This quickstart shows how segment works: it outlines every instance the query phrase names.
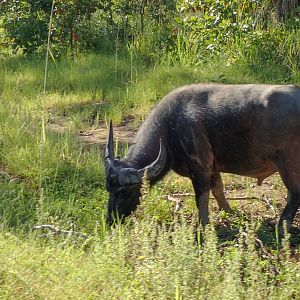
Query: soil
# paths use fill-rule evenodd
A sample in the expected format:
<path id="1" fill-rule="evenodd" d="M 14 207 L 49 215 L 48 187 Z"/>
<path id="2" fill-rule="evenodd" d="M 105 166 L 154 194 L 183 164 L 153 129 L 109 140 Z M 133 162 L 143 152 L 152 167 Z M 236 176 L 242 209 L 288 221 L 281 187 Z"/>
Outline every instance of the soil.
<path id="1" fill-rule="evenodd" d="M 137 131 L 137 127 L 133 123 L 134 117 L 129 116 L 124 118 L 121 124 L 115 125 L 113 127 L 114 138 L 115 142 L 117 142 L 122 145 L 129 144 L 131 143 Z M 89 145 L 96 144 L 105 145 L 107 142 L 107 138 L 108 130 L 105 122 L 101 121 L 97 129 L 87 129 L 78 131 L 78 136 L 84 145 Z M 50 131 L 61 133 L 65 132 L 68 128 L 68 124 L 66 120 L 62 118 L 56 119 L 49 123 L 47 127 Z"/>
<path id="2" fill-rule="evenodd" d="M 106 144 L 107 140 L 108 129 L 106 128 L 105 124 L 101 124 L 101 127 L 97 129 L 88 130 L 80 131 L 79 133 L 79 137 L 82 142 L 88 145 L 93 144 Z M 122 145 L 126 144 L 130 144 L 135 136 L 136 130 L 132 129 L 131 130 L 127 124 L 120 124 L 122 125 L 115 126 L 113 131 L 114 133 L 114 140 Z"/>

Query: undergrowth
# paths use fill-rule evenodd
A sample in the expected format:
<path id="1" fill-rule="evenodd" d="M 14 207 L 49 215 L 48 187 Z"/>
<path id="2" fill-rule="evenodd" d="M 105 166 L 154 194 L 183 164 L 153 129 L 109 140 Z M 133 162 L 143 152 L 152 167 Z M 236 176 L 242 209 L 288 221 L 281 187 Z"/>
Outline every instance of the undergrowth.
<path id="1" fill-rule="evenodd" d="M 56 240 L 50 237 L 44 241 L 33 235 L 26 240 L 4 230 L 0 231 L 0 297 L 7 299 L 100 299 L 244 299 L 298 299 L 300 295 L 299 286 L 300 282 L 299 267 L 286 245 L 280 252 L 264 252 L 257 242 L 253 226 L 241 227 L 236 239 L 229 247 L 220 244 L 213 226 L 209 226 L 204 233 L 196 234 L 194 223 L 188 224 L 184 219 L 180 218 L 169 225 L 159 224 L 155 220 L 133 221 L 133 226 L 117 227 L 102 237 L 92 237 L 79 243 L 71 239 Z"/>
<path id="2" fill-rule="evenodd" d="M 10 227 L 19 228 L 20 224 L 25 228 L 29 228 L 38 221 L 72 224 L 91 230 L 104 210 L 107 197 L 104 187 L 103 144 L 86 145 L 78 139 L 78 131 L 106 125 L 108 119 L 112 118 L 117 125 L 125 116 L 134 116 L 134 126 L 140 123 L 151 109 L 167 92 L 181 85 L 196 82 L 248 83 L 261 82 L 262 71 L 256 71 L 243 62 L 243 55 L 235 61 L 230 62 L 226 59 L 214 60 L 194 67 L 164 64 L 147 67 L 124 56 L 90 55 L 77 55 L 74 60 L 66 59 L 50 62 L 46 93 L 42 92 L 44 71 L 44 62 L 34 57 L 11 57 L 0 61 L 0 89 L 1 93 L 0 114 L 1 123 L 0 150 L 1 184 L 2 193 L 0 207 L 2 222 Z M 264 82 L 282 83 L 286 81 L 284 69 L 278 69 L 275 73 L 265 72 Z M 167 217 L 168 205 L 161 209 L 161 216 Z M 179 183 L 178 190 L 184 190 L 185 182 L 177 179 Z M 300 81 L 289 81 L 294 84 Z M 57 123 L 60 129 L 55 130 Z M 46 121 L 45 127 L 42 119 Z"/>
<path id="3" fill-rule="evenodd" d="M 107 198 L 105 187 L 103 156 L 104 143 L 87 145 L 78 138 L 80 131 L 104 127 L 111 117 L 116 125 L 129 116 L 134 116 L 133 127 L 140 123 L 152 108 L 167 92 L 181 85 L 195 82 L 300 84 L 297 44 L 297 32 L 289 32 L 287 37 L 279 30 L 272 34 L 233 40 L 216 56 L 191 64 L 187 53 L 180 53 L 182 61 L 163 56 L 158 64 L 146 64 L 130 55 L 78 54 L 72 59 L 66 58 L 50 62 L 46 93 L 43 93 L 44 61 L 34 56 L 5 58 L 0 60 L 0 223 L 2 227 L 0 234 L 0 298 L 31 299 L 99 298 L 104 299 L 127 298 L 224 299 L 253 298 L 284 299 L 299 298 L 299 266 L 287 245 L 280 250 L 278 237 L 267 221 L 276 218 L 281 207 L 276 201 L 284 198 L 285 188 L 276 178 L 269 179 L 268 196 L 258 195 L 258 201 L 251 205 L 232 202 L 234 214 L 230 215 L 218 212 L 213 201 L 211 219 L 216 226 L 210 226 L 205 234 L 199 234 L 194 223 L 196 212 L 192 187 L 188 181 L 171 173 L 147 194 L 140 209 L 125 226 L 107 229 L 104 221 Z M 32 230 L 33 225 L 50 223 L 68 229 L 85 232 L 91 235 L 90 239 L 73 244 L 74 240 L 52 238 L 43 242 Z M 239 181 L 229 175 L 224 178 L 225 189 L 238 196 L 243 185 L 249 195 L 254 193 L 253 182 L 246 180 Z M 180 194 L 181 207 L 178 211 L 172 195 Z M 297 253 L 299 234 L 292 241 Z"/>
<path id="4" fill-rule="evenodd" d="M 152 22 L 143 24 L 142 29 L 125 40 L 119 39 L 119 29 L 115 40 L 105 41 L 115 50 L 96 54 L 72 51 L 72 57 L 53 58 L 49 63 L 47 81 L 44 81 L 45 60 L 38 56 L 23 56 L 21 49 L 10 55 L 11 49 L 0 50 L 0 297 L 4 299 L 228 299 L 300 299 L 299 232 L 280 241 L 276 231 L 269 221 L 275 221 L 282 209 L 282 200 L 286 192 L 278 177 L 269 178 L 262 191 L 258 192 L 251 180 L 227 175 L 223 176 L 225 190 L 229 192 L 232 213 L 219 212 L 214 201 L 210 203 L 210 224 L 203 234 L 195 222 L 197 211 L 190 182 L 171 173 L 151 190 L 144 190 L 141 205 L 125 224 L 107 228 L 105 221 L 106 194 L 103 155 L 104 143 L 86 144 L 79 139 L 79 133 L 105 126 L 110 118 L 118 125 L 129 117 L 135 128 L 163 96 L 178 86 L 199 82 L 300 84 L 300 68 L 298 19 L 296 14 L 290 23 L 259 23 L 250 3 L 233 1 L 232 14 L 223 1 L 214 3 L 206 1 L 207 9 L 201 10 L 195 1 L 186 1 L 180 5 L 187 13 L 187 19 L 183 14 L 166 16 L 173 25 L 163 29 L 163 22 L 155 32 Z M 33 225 L 49 223 L 73 231 L 83 232 L 91 236 L 85 240 L 32 232 Z M 93 15 L 90 36 L 99 31 L 98 15 Z M 105 31 L 101 31 L 96 43 L 103 43 Z M 240 196 L 241 191 L 249 198 L 254 195 L 252 203 Z M 127 152 L 125 147 L 116 152 Z M 4 31 L 0 28 L 2 42 Z M 202 12 L 204 17 L 195 17 Z"/>

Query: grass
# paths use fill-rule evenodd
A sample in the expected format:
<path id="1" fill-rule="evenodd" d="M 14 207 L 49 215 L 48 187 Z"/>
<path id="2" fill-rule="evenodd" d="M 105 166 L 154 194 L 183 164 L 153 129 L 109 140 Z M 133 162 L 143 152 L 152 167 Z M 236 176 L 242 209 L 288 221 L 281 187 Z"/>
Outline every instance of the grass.
<path id="1" fill-rule="evenodd" d="M 219 245 L 214 228 L 210 226 L 201 237 L 202 244 L 195 243 L 195 226 L 186 223 L 182 218 L 168 227 L 160 225 L 155 220 L 135 221 L 133 227 L 117 227 L 103 238 L 92 237 L 87 242 L 73 245 L 72 240 L 42 240 L 33 235 L 29 238 L 25 239 L 4 230 L 0 231 L 0 297 L 6 299 L 130 299 L 254 299 L 290 299 L 299 297 L 299 264 L 294 263 L 286 246 L 279 255 L 275 253 L 262 257 L 255 244 L 255 236 L 251 226 L 240 231 L 236 242 L 230 246 Z"/>
<path id="2" fill-rule="evenodd" d="M 42 94 L 43 70 L 43 62 L 32 58 L 11 58 L 1 61 L 1 103 L 0 107 L 1 127 L 1 137 L 0 141 L 1 151 L 0 161 L 1 167 L 8 175 L 4 177 L 3 194 L 0 209 L 3 216 L 16 216 L 14 217 L 4 217 L 3 223 L 14 226 L 21 224 L 28 228 L 41 218 L 37 215 L 41 213 L 40 204 L 42 185 L 43 221 L 59 220 L 68 224 L 73 222 L 91 231 L 105 206 L 107 197 L 104 187 L 104 173 L 102 155 L 103 144 L 87 147 L 78 140 L 78 131 L 97 127 L 111 116 L 117 124 L 125 115 L 134 115 L 136 122 L 144 117 L 160 98 L 175 87 L 188 83 L 208 81 L 235 82 L 256 82 L 256 78 L 244 68 L 218 62 L 218 68 L 212 63 L 202 68 L 196 68 L 160 65 L 153 68 L 146 68 L 141 65 L 134 68 L 138 75 L 133 81 L 131 74 L 132 65 L 126 60 L 118 62 L 118 75 L 114 75 L 115 67 L 115 57 L 87 55 L 76 58 L 74 62 L 65 60 L 50 63 L 47 94 Z M 19 215 L 16 197 L 22 199 L 24 216 L 18 220 Z M 48 124 L 45 129 L 41 126 L 42 108 Z M 62 123 L 62 131 L 53 131 L 52 124 Z M 179 181 L 177 190 L 184 190 L 185 181 Z M 17 179 L 12 185 L 10 176 Z"/>
<path id="3" fill-rule="evenodd" d="M 206 233 L 199 236 L 194 223 L 196 212 L 190 181 L 171 173 L 146 195 L 139 210 L 126 225 L 109 230 L 105 227 L 104 218 L 107 196 L 104 186 L 103 144 L 97 143 L 88 146 L 79 139 L 78 131 L 104 127 L 110 117 L 116 125 L 129 116 L 134 116 L 133 127 L 137 126 L 155 104 L 169 91 L 181 85 L 194 82 L 215 82 L 232 83 L 253 82 L 290 83 L 300 84 L 299 70 L 271 66 L 266 69 L 249 64 L 249 58 L 236 46 L 236 56 L 231 60 L 225 55 L 221 58 L 194 66 L 162 63 L 155 66 L 146 66 L 129 58 L 94 54 L 78 55 L 74 61 L 66 59 L 50 62 L 47 92 L 43 94 L 44 61 L 34 57 L 9 57 L 0 61 L 0 225 L 0 299 L 67 299 L 96 298 L 106 299 L 127 298 L 198 299 L 299 298 L 299 265 L 286 246 L 280 252 L 274 229 L 268 225 L 268 220 L 274 220 L 281 209 L 285 190 L 278 177 L 273 177 L 264 185 L 265 190 L 258 191 L 251 180 L 229 175 L 223 177 L 226 190 L 231 198 L 243 195 L 254 195 L 265 201 L 230 201 L 233 207 L 233 215 L 218 212 L 215 202 L 211 201 L 211 220 L 214 225 Z M 87 233 L 91 236 L 90 240 L 77 242 L 71 239 L 50 239 L 45 241 L 32 232 L 32 226 L 40 223 L 49 223 Z M 176 211 L 174 202 L 166 200 L 166 195 L 187 194 L 178 198 L 183 207 Z M 298 254 L 299 234 L 292 237 L 293 251 Z M 263 248 L 255 239 L 256 235 L 263 243 Z M 44 116 L 46 126 L 41 125 Z"/>
<path id="4" fill-rule="evenodd" d="M 101 124 L 105 124 L 111 117 L 117 125 L 126 116 L 134 116 L 134 123 L 138 124 L 155 104 L 169 91 L 180 85 L 195 82 L 220 82 L 229 83 L 262 82 L 260 69 L 256 72 L 245 63 L 241 54 L 239 60 L 227 61 L 225 53 L 222 59 L 193 67 L 181 65 L 159 64 L 153 67 L 146 67 L 139 62 L 134 62 L 131 58 L 92 54 L 77 56 L 74 61 L 66 59 L 50 62 L 46 94 L 43 94 L 44 61 L 34 57 L 9 57 L 0 61 L 0 89 L 1 93 L 0 114 L 1 123 L 0 154 L 0 165 L 4 173 L 2 189 L 4 190 L 0 207 L 3 216 L 3 222 L 9 226 L 18 227 L 20 223 L 27 228 L 42 218 L 38 215 L 43 211 L 43 221 L 59 220 L 62 224 L 74 223 L 90 230 L 95 226 L 95 220 L 99 219 L 106 202 L 107 195 L 104 189 L 104 174 L 102 153 L 103 145 L 97 144 L 88 147 L 78 139 L 78 131 L 97 127 Z M 280 73 L 266 73 L 265 82 L 284 83 L 285 70 Z M 176 190 L 185 190 L 186 181 L 175 179 Z M 19 197 L 24 205 L 24 216 L 20 218 L 17 204 Z M 46 121 L 46 129 L 42 125 L 42 111 Z M 60 130 L 53 130 L 56 124 L 60 124 Z M 298 85 L 300 81 L 289 81 Z M 16 180 L 11 183 L 12 178 Z"/>

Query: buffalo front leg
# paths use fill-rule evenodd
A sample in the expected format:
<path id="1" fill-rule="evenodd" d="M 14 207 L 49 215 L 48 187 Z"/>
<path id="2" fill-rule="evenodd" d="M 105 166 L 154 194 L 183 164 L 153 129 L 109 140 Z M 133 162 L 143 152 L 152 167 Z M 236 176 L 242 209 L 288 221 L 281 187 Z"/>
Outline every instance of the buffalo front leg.
<path id="1" fill-rule="evenodd" d="M 184 133 L 180 141 L 182 149 L 186 156 L 184 160 L 189 171 L 189 176 L 192 181 L 196 198 L 196 204 L 199 211 L 199 220 L 204 228 L 208 222 L 208 205 L 210 188 L 211 178 L 214 162 L 214 157 L 210 143 L 204 127 L 200 124 L 196 127 L 185 119 L 181 126 Z M 185 129 L 189 127 L 189 131 Z"/>
<path id="2" fill-rule="evenodd" d="M 209 221 L 208 214 L 209 193 L 209 192 L 210 191 L 204 191 L 206 192 L 201 192 L 198 196 L 196 192 L 196 201 L 197 207 L 199 211 L 199 219 L 204 229 L 206 225 L 207 225 Z"/>
<path id="3" fill-rule="evenodd" d="M 220 210 L 225 210 L 223 211 L 229 212 L 230 210 L 231 209 L 229 204 L 225 197 L 224 192 L 224 188 L 220 173 L 221 172 L 215 171 L 213 171 L 213 173 L 211 177 L 211 189 L 212 193 L 218 204 Z"/>
<path id="4" fill-rule="evenodd" d="M 194 170 L 191 174 L 191 178 L 192 182 L 195 192 L 195 197 L 196 203 L 199 213 L 199 220 L 204 228 L 208 222 L 209 221 L 208 214 L 209 195 L 210 189 L 210 175 L 209 171 L 203 172 L 198 171 L 200 170 Z"/>

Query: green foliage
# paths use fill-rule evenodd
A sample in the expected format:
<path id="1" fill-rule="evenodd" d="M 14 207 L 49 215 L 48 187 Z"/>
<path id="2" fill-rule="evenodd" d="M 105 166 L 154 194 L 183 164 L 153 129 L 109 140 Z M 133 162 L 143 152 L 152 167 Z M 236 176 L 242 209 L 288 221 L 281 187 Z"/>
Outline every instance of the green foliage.
<path id="1" fill-rule="evenodd" d="M 133 60 L 139 60 L 150 65 L 166 60 L 171 63 L 189 66 L 196 66 L 215 58 L 224 59 L 233 60 L 232 54 L 237 43 L 246 48 L 244 55 L 251 65 L 257 65 L 256 61 L 280 60 L 278 64 L 285 64 L 284 68 L 291 68 L 290 63 L 285 63 L 298 55 L 284 40 L 285 34 L 292 38 L 299 27 L 299 16 L 292 11 L 282 22 L 274 21 L 274 4 L 260 0 L 246 1 L 231 0 L 227 1 L 213 1 L 209 0 L 197 1 L 135 1 L 113 0 L 101 1 L 97 0 L 89 1 L 69 0 L 67 1 L 55 1 L 51 35 L 51 53 L 55 56 L 66 54 L 73 54 L 78 51 L 90 51 L 106 53 L 114 52 L 117 56 L 130 55 Z M 4 6 L 1 7 L 2 25 L 5 30 L 2 34 L 5 43 L 13 42 L 12 46 L 15 50 L 22 49 L 25 53 L 44 52 L 46 44 L 52 1 L 48 0 L 32 1 L 26 0 L 18 1 L 14 0 L 8 2 L 4 1 Z M 272 48 L 269 54 L 266 48 L 270 41 Z"/>
<path id="2" fill-rule="evenodd" d="M 117 0 L 113 1 L 104 1 L 90 18 L 83 18 L 78 26 L 79 46 L 81 50 L 103 51 L 107 53 L 116 52 L 120 53 L 129 52 L 135 59 L 146 60 L 150 63 L 154 63 L 158 56 L 160 51 L 168 47 L 170 40 L 170 35 L 172 28 L 172 22 L 175 12 L 175 1 L 130 1 Z"/>
<path id="3" fill-rule="evenodd" d="M 3 199 L 0 206 L 3 223 L 15 228 L 29 228 L 39 220 L 61 224 L 75 224 L 91 231 L 105 210 L 107 195 L 104 189 L 103 149 L 106 137 L 97 145 L 86 145 L 78 138 L 78 132 L 99 127 L 99 121 L 104 126 L 105 120 L 112 117 L 116 125 L 127 115 L 135 115 L 135 121 L 130 125 L 133 129 L 166 93 L 179 86 L 194 82 L 255 82 L 260 81 L 269 82 L 283 83 L 287 80 L 285 67 L 276 68 L 271 63 L 269 72 L 263 73 L 240 60 L 228 65 L 226 60 L 216 60 L 199 69 L 183 66 L 158 65 L 154 68 L 143 65 L 138 61 L 123 57 L 90 55 L 76 55 L 74 60 L 67 59 L 49 63 L 48 90 L 46 94 L 41 94 L 42 88 L 44 63 L 34 57 L 11 57 L 0 61 L 0 170 L 4 170 L 9 176 L 1 179 Z M 173 217 L 173 203 L 166 201 L 164 195 L 170 192 L 182 191 L 191 192 L 191 187 L 185 182 L 179 183 L 171 177 L 166 185 L 159 186 L 151 192 L 148 200 L 143 202 L 144 217 L 152 216 L 161 221 L 171 221 Z M 184 208 L 188 215 L 195 214 L 194 200 L 190 199 L 191 204 Z M 45 127 L 41 126 L 42 111 L 44 111 Z M 290 79 L 289 83 L 300 83 Z M 14 184 L 8 183 L 15 178 Z M 40 135 L 44 134 L 44 142 Z"/>
<path id="4" fill-rule="evenodd" d="M 287 36 L 287 30 L 279 27 L 272 27 L 267 31 L 264 30 L 251 32 L 241 40 L 241 54 L 244 60 L 244 62 L 257 72 L 259 72 L 263 75 L 267 71 L 276 70 L 274 69 L 280 70 L 285 73 L 283 80 L 288 82 L 291 78 L 300 68 L 300 61 L 299 48 L 300 44 L 299 35 L 299 31 L 295 30 L 289 30 L 289 34 Z"/>
<path id="5" fill-rule="evenodd" d="M 52 4 L 52 0 L 41 0 L 37 1 L 25 0 L 14 0 L 5 3 L 1 11 L 4 21 L 3 25 L 9 38 L 13 40 L 13 49 L 21 48 L 25 53 L 37 52 L 45 49 L 48 33 L 48 27 Z M 69 49 L 74 52 L 78 38 L 76 31 L 76 27 L 79 21 L 82 16 L 89 18 L 92 12 L 94 12 L 98 4 L 98 0 L 88 1 L 71 0 L 63 1 L 56 0 L 54 7 L 54 15 L 51 34 L 51 38 L 54 54 L 60 55 Z"/>
<path id="6" fill-rule="evenodd" d="M 117 298 L 140 299 L 240 299 L 253 298 L 284 299 L 299 298 L 299 265 L 292 261 L 288 235 L 282 243 L 283 250 L 278 252 L 279 242 L 268 224 L 248 225 L 249 212 L 240 213 L 239 203 L 232 214 L 221 214 L 212 206 L 211 220 L 217 226 L 209 225 L 204 233 L 199 231 L 195 221 L 197 213 L 193 197 L 186 197 L 182 210 L 166 197 L 169 193 L 193 193 L 191 184 L 171 173 L 150 192 L 146 185 L 140 207 L 124 226 L 108 229 L 105 224 L 105 211 L 107 196 L 104 186 L 103 150 L 105 139 L 84 143 L 78 132 L 105 126 L 106 120 L 112 117 L 116 125 L 129 116 L 135 118 L 130 130 L 143 120 L 150 110 L 167 92 L 181 85 L 196 82 L 250 83 L 259 82 L 300 84 L 299 37 L 299 21 L 296 15 L 276 24 L 263 13 L 269 4 L 262 1 L 134 1 L 114 0 L 102 1 L 56 0 L 51 35 L 51 54 L 58 56 L 71 53 L 73 57 L 50 61 L 47 83 L 47 91 L 43 94 L 44 62 L 37 56 L 10 56 L 0 60 L 0 227 L 6 227 L 0 230 L 0 298 L 106 299 Z M 48 0 L 1 0 L 0 12 L 0 53 L 10 54 L 10 42 L 16 52 L 39 53 L 45 50 L 52 1 Z M 36 240 L 31 232 L 32 226 L 40 222 L 58 225 L 64 228 L 87 232 L 93 236 L 81 246 L 72 240 L 51 238 L 46 242 Z M 126 152 L 127 147 L 118 143 L 118 153 Z M 272 182 L 272 189 L 283 188 L 281 183 L 276 185 Z M 257 233 L 262 240 L 268 247 L 259 243 Z M 97 54 L 88 54 L 84 51 L 101 52 Z M 236 179 L 229 178 L 231 187 Z"/>
<path id="7" fill-rule="evenodd" d="M 34 223 L 36 219 L 36 211 L 37 201 L 36 192 L 31 189 L 24 183 L 20 182 L 20 178 L 11 178 L 3 174 L 1 179 L 0 192 L 0 221 L 4 226 L 12 228 L 12 227 L 19 228 L 23 227 L 24 231 L 28 231 Z"/>
<path id="8" fill-rule="evenodd" d="M 13 48 L 16 49 L 20 48 L 29 53 L 36 51 L 39 47 L 43 46 L 47 37 L 47 12 L 43 10 L 40 10 L 38 4 L 33 5 L 28 1 L 10 1 L 4 4 L 4 21 L 3 25 L 9 37 L 13 42 Z"/>
<path id="9" fill-rule="evenodd" d="M 287 238 L 283 244 L 284 250 L 276 253 L 279 243 L 267 224 L 262 224 L 259 230 L 260 238 L 271 247 L 265 247 L 257 242 L 257 226 L 248 226 L 249 214 L 221 214 L 212 209 L 211 219 L 217 226 L 208 226 L 205 233 L 199 232 L 194 221 L 197 215 L 193 196 L 186 199 L 183 210 L 176 208 L 174 202 L 166 200 L 166 194 L 182 192 L 191 193 L 193 188 L 183 178 L 179 179 L 172 174 L 143 197 L 142 204 L 126 225 L 107 229 L 104 220 L 107 195 L 104 186 L 103 150 L 105 139 L 94 144 L 83 143 L 78 132 L 101 126 L 111 117 L 117 125 L 125 117 L 134 115 L 133 127 L 148 114 L 149 110 L 169 91 L 181 85 L 196 82 L 221 82 L 225 83 L 260 82 L 300 84 L 299 67 L 299 33 L 293 25 L 270 25 L 257 26 L 254 16 L 258 3 L 230 1 L 202 1 L 205 17 L 193 12 L 185 20 L 182 15 L 197 4 L 189 2 L 182 4 L 186 8 L 173 21 L 174 11 L 173 2 L 135 2 L 113 1 L 101 2 L 101 7 L 94 1 L 57 1 L 52 37 L 53 54 L 60 54 L 70 49 L 101 51 L 101 54 L 74 53 L 73 59 L 66 58 L 50 62 L 46 93 L 42 93 L 44 62 L 36 56 L 20 57 L 13 56 L 0 60 L 0 223 L 6 229 L 0 231 L 0 298 L 109 299 L 114 298 L 238 299 L 255 298 L 285 299 L 299 298 L 299 266 L 292 261 Z M 51 1 L 11 1 L 5 8 L 18 4 L 20 23 L 10 10 L 4 17 L 9 17 L 6 30 L 25 52 L 33 52 L 45 46 L 45 38 L 38 30 L 47 25 Z M 83 246 L 70 244 L 68 239 L 50 239 L 45 243 L 32 237 L 31 228 L 39 222 L 53 224 L 94 234 Z M 26 234 L 26 238 L 10 233 L 20 231 Z M 27 32 L 29 21 L 36 31 Z M 78 40 L 74 41 L 74 34 L 78 34 Z M 120 18 L 125 13 L 129 18 Z"/>
<path id="10" fill-rule="evenodd" d="M 232 39 L 232 36 L 239 36 L 253 30 L 257 23 L 256 14 L 258 3 L 258 1 L 240 1 L 236 0 L 226 1 L 212 1 L 207 0 L 203 1 L 181 1 L 177 10 L 180 12 L 176 20 L 178 24 L 177 35 L 188 35 L 188 42 L 190 47 L 197 47 L 197 51 L 202 52 L 202 57 L 207 57 L 207 54 L 213 54 L 220 51 L 223 46 Z"/>
<path id="11" fill-rule="evenodd" d="M 125 50 L 128 41 L 131 42 L 142 35 L 146 34 L 146 29 L 151 23 L 151 28 L 148 32 L 155 30 L 155 45 L 151 45 L 153 51 L 158 44 L 160 50 L 165 39 L 164 36 L 169 29 L 164 25 L 170 22 L 175 8 L 175 1 L 134 1 L 114 0 L 102 1 L 96 0 L 90 1 L 70 0 L 64 1 L 58 0 L 54 2 L 54 14 L 51 35 L 51 41 L 52 51 L 55 56 L 59 56 L 65 53 L 71 52 L 72 56 L 76 50 L 111 51 L 115 49 L 115 41 L 120 40 Z M 4 20 L 3 26 L 7 35 L 13 42 L 13 48 L 17 50 L 20 48 L 27 53 L 38 52 L 44 50 L 46 44 L 52 1 L 48 0 L 33 1 L 27 0 L 12 0 L 14 1 L 5 2 L 0 11 L 0 15 Z"/>
<path id="12" fill-rule="evenodd" d="M 77 47 L 78 41 L 78 33 L 77 27 L 83 17 L 89 19 L 94 11 L 96 10 L 98 5 L 99 5 L 98 0 L 60 0 L 55 2 L 54 11 L 54 15 L 51 34 L 53 50 L 58 55 L 69 49 L 72 54 Z"/>
<path id="13" fill-rule="evenodd" d="M 243 58 L 245 59 L 247 64 L 254 66 L 261 66 L 261 70 L 265 69 L 266 65 L 274 62 L 273 66 L 279 66 L 284 69 L 289 73 L 299 69 L 299 18 L 295 17 L 288 18 L 285 23 L 274 23 L 271 18 L 272 14 L 272 4 L 264 1 L 239 1 L 235 0 L 227 1 L 213 1 L 206 0 L 202 1 L 178 1 L 177 6 L 177 14 L 173 26 L 173 35 L 167 51 L 164 57 L 172 63 L 189 66 L 198 66 L 215 59 L 223 60 L 227 60 L 229 64 Z M 288 73 L 284 78 L 289 78 Z M 237 48 L 241 51 L 236 53 Z"/>

